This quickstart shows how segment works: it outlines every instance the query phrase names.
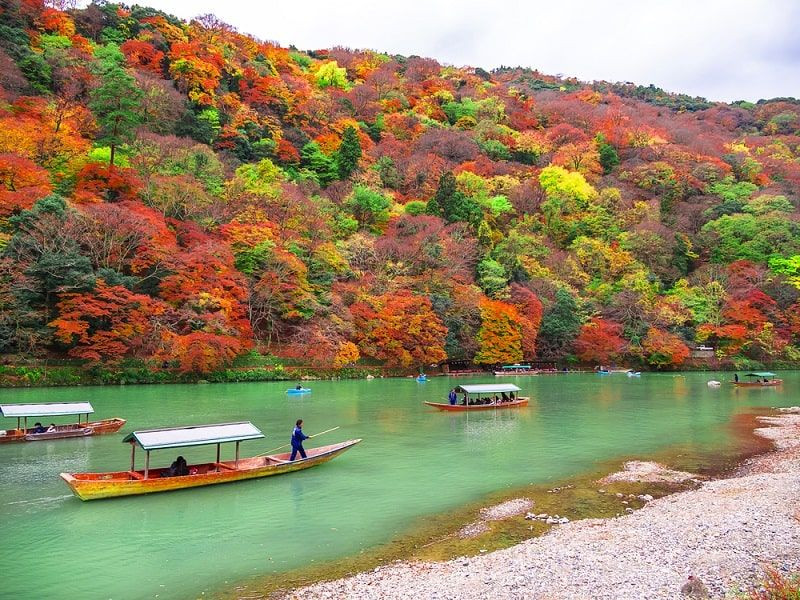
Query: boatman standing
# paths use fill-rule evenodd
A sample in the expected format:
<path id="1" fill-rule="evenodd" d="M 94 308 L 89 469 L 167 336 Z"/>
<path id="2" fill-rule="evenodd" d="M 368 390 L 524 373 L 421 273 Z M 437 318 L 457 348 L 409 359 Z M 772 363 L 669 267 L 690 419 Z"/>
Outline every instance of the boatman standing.
<path id="1" fill-rule="evenodd" d="M 292 435 L 291 442 L 292 449 L 290 461 L 294 461 L 298 452 L 303 459 L 307 457 L 303 447 L 302 442 L 309 437 L 302 432 L 303 419 L 298 419 Z"/>
<path id="2" fill-rule="evenodd" d="M 454 406 L 457 402 L 457 395 L 455 389 L 456 388 L 454 388 L 450 390 L 448 398 L 449 400 L 449 404 Z"/>

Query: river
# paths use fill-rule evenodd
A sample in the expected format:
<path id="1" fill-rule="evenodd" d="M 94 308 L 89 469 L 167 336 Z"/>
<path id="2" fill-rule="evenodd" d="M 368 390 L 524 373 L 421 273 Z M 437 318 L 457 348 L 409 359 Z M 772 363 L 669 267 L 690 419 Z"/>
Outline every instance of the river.
<path id="1" fill-rule="evenodd" d="M 291 383 L 93 387 L 0 390 L 0 403 L 92 401 L 96 418 L 122 417 L 129 421 L 119 434 L 0 446 L 1 597 L 21 599 L 56 598 L 107 599 L 198 598 L 256 575 L 267 575 L 358 553 L 401 535 L 427 516 L 451 510 L 499 490 L 558 480 L 596 469 L 599 463 L 631 456 L 648 457 L 677 447 L 696 456 L 711 456 L 730 451 L 736 440 L 730 424 L 734 416 L 757 407 L 797 405 L 800 373 L 784 373 L 782 389 L 708 388 L 708 379 L 726 380 L 731 375 L 707 373 L 644 374 L 639 378 L 582 374 L 497 379 L 519 385 L 531 399 L 529 408 L 481 413 L 441 413 L 422 405 L 423 400 L 445 401 L 450 386 L 463 383 L 492 383 L 496 378 L 433 378 L 423 384 L 411 379 L 309 382 L 312 394 L 292 397 L 284 393 Z M 285 443 L 297 418 L 303 418 L 307 435 L 339 425 L 339 429 L 318 438 L 319 445 L 360 437 L 365 441 L 327 464 L 288 475 L 184 491 L 83 503 L 72 495 L 58 473 L 127 469 L 130 454 L 121 437 L 134 429 L 250 420 L 266 434 L 266 439 L 242 443 L 242 456 L 252 455 Z M 152 466 L 168 465 L 181 452 L 189 462 L 214 460 L 215 447 L 153 452 Z M 223 459 L 232 458 L 233 446 L 223 449 Z M 17 421 L 8 419 L 1 426 L 13 427 Z"/>

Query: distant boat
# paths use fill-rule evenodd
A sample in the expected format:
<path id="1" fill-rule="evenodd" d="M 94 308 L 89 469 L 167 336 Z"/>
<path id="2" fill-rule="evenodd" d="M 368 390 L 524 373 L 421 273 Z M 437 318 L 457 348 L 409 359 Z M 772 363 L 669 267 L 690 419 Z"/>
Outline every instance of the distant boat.
<path id="1" fill-rule="evenodd" d="M 114 418 L 89 422 L 89 415 L 94 412 L 92 405 L 88 402 L 72 403 L 7 404 L 0 405 L 0 414 L 8 418 L 17 418 L 17 428 L 0 432 L 0 443 L 13 442 L 28 442 L 106 434 L 116 432 L 127 422 L 122 418 Z M 78 422 L 53 426 L 52 430 L 35 432 L 33 428 L 28 428 L 28 418 L 48 418 L 68 415 L 78 415 Z M 81 421 L 81 415 L 86 415 L 86 421 Z"/>
<path id="2" fill-rule="evenodd" d="M 606 369 L 600 369 L 596 371 L 597 374 L 602 375 L 608 375 L 610 372 Z"/>
<path id="3" fill-rule="evenodd" d="M 419 382 L 427 382 L 427 376 L 424 374 L 420 374 L 420 375 L 416 377 L 416 381 Z"/>
<path id="4" fill-rule="evenodd" d="M 629 370 L 625 374 L 629 377 L 637 377 L 641 376 L 641 372 L 637 371 Z"/>
<path id="5" fill-rule="evenodd" d="M 468 402 L 452 404 L 425 401 L 424 404 L 438 409 L 442 411 L 456 412 L 471 411 L 480 411 L 523 407 L 528 405 L 529 397 L 514 396 L 521 390 L 514 384 L 479 384 L 457 386 L 455 390 L 457 394 L 465 394 Z M 504 394 L 507 399 L 503 399 Z"/>
<path id="6" fill-rule="evenodd" d="M 721 382 L 716 380 L 709 380 L 707 383 L 708 387 L 717 388 L 717 387 L 721 387 Z"/>
<path id="7" fill-rule="evenodd" d="M 311 389 L 309 388 L 292 388 L 286 390 L 286 393 L 290 395 L 295 395 L 311 393 Z"/>
<path id="8" fill-rule="evenodd" d="M 744 375 L 752 379 L 748 381 L 737 381 L 731 382 L 736 386 L 746 388 L 771 387 L 779 386 L 783 383 L 781 379 L 775 378 L 775 374 L 770 372 L 754 372 Z"/>
<path id="9" fill-rule="evenodd" d="M 494 370 L 494 376 L 510 376 L 533 375 L 538 375 L 537 371 L 532 369 L 531 365 L 515 363 L 515 364 L 501 366 L 500 370 Z"/>
<path id="10" fill-rule="evenodd" d="M 361 441 L 357 439 L 306 450 L 307 458 L 290 461 L 290 452 L 239 459 L 239 442 L 263 438 L 263 433 L 250 422 L 231 423 L 136 431 L 125 437 L 123 441 L 132 445 L 130 470 L 115 472 L 85 473 L 61 473 L 61 477 L 80 500 L 86 500 L 152 493 L 265 477 L 309 468 L 328 461 Z M 216 461 L 187 465 L 189 474 L 170 476 L 168 467 L 150 468 L 150 454 L 152 450 L 181 448 L 202 445 L 216 445 Z M 236 442 L 235 460 L 220 461 L 220 444 Z M 145 469 L 135 470 L 135 449 L 137 445 L 146 452 Z"/>

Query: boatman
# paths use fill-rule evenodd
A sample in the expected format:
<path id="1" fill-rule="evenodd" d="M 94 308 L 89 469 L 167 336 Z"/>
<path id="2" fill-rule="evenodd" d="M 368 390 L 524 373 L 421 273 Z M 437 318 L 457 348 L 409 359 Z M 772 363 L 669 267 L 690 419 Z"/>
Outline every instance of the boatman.
<path id="1" fill-rule="evenodd" d="M 454 406 L 457 402 L 457 395 L 455 389 L 456 388 L 454 388 L 450 390 L 448 398 L 449 398 L 449 404 Z"/>
<path id="2" fill-rule="evenodd" d="M 290 461 L 294 461 L 298 452 L 303 459 L 307 457 L 302 444 L 304 440 L 310 438 L 302 432 L 303 419 L 298 419 L 292 435 L 291 442 L 292 449 Z"/>

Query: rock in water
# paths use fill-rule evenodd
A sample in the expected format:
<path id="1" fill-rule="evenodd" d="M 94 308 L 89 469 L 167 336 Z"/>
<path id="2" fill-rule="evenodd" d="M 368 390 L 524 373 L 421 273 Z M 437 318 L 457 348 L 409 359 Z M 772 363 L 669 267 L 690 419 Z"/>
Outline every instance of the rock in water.
<path id="1" fill-rule="evenodd" d="M 709 594 L 708 590 L 701 580 L 695 577 L 690 575 L 687 582 L 681 587 L 681 594 L 689 598 L 700 599 L 705 599 L 709 598 Z"/>

